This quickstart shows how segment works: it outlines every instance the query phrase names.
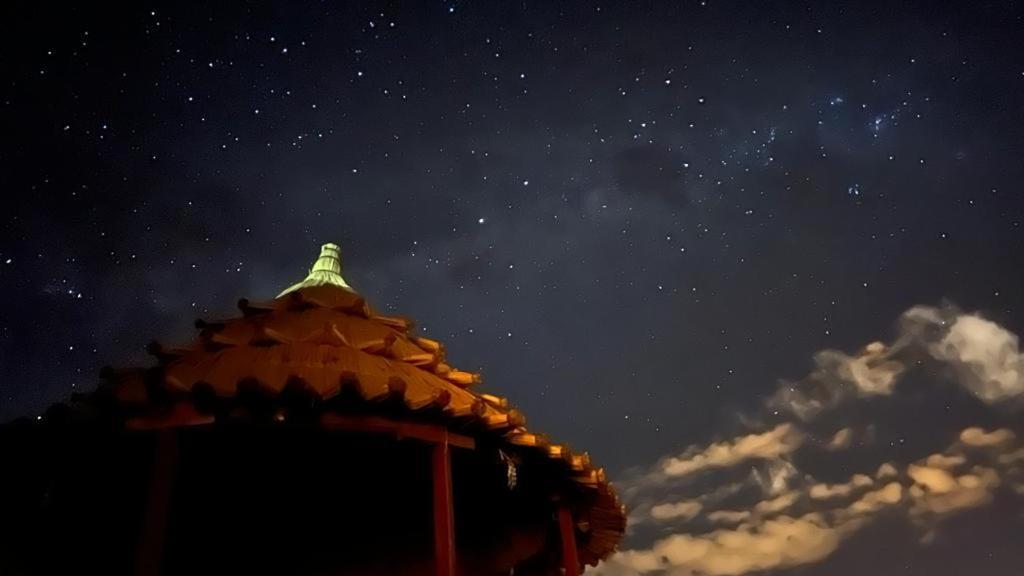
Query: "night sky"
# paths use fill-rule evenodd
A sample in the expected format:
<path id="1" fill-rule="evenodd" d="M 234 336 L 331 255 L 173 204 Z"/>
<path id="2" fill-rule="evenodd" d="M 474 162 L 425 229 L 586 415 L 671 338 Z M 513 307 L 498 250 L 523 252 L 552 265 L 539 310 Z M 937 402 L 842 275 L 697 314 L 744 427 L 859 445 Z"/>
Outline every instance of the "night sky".
<path id="1" fill-rule="evenodd" d="M 150 364 L 143 347 L 152 338 L 173 345 L 190 341 L 194 319 L 234 316 L 237 298 L 268 299 L 303 277 L 325 241 L 341 245 L 347 281 L 378 310 L 413 317 L 422 333 L 445 342 L 455 365 L 483 372 L 482 390 L 507 395 L 537 429 L 590 453 L 607 471 L 629 508 L 631 527 L 620 554 L 594 572 L 609 575 L 1020 575 L 1024 567 L 1024 363 L 1016 335 L 1024 331 L 1024 200 L 1020 183 L 1024 174 L 1024 8 L 1019 3 L 707 2 L 279 3 L 65 7 L 55 3 L 4 3 L 0 39 L 0 191 L 0 420 L 37 416 L 50 404 L 96 387 L 99 367 Z"/>

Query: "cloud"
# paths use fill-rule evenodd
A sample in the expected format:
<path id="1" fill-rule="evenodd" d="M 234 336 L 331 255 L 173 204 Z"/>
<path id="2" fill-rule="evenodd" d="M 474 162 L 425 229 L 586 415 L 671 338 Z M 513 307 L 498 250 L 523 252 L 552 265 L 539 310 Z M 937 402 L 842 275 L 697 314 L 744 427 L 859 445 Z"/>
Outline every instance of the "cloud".
<path id="1" fill-rule="evenodd" d="M 853 432 L 849 427 L 838 430 L 829 442 L 827 448 L 831 450 L 840 450 L 848 448 L 852 444 Z"/>
<path id="2" fill-rule="evenodd" d="M 703 507 L 700 502 L 693 500 L 678 501 L 680 502 L 660 504 L 653 506 L 650 511 L 651 517 L 655 520 L 661 521 L 672 520 L 689 520 L 695 517 L 699 514 Z"/>
<path id="3" fill-rule="evenodd" d="M 935 367 L 949 369 L 956 383 L 986 404 L 1004 403 L 1024 397 L 1024 355 L 1020 353 L 1018 337 L 1001 326 L 976 314 L 965 314 L 952 307 L 914 306 L 903 313 L 897 323 L 898 335 L 892 343 L 872 342 L 853 355 L 829 348 L 814 354 L 814 370 L 800 381 L 784 381 L 766 403 L 774 413 L 789 413 L 804 421 L 812 420 L 822 413 L 854 398 L 889 396 L 910 369 L 927 370 Z"/>
<path id="4" fill-rule="evenodd" d="M 976 467 L 969 473 L 958 476 L 953 475 L 940 469 L 912 466 L 908 472 L 916 483 L 909 489 L 914 503 L 910 511 L 915 518 L 944 516 L 954 512 L 977 507 L 991 501 L 993 491 L 1001 482 L 999 474 L 992 468 Z"/>
<path id="5" fill-rule="evenodd" d="M 1000 464 L 1007 465 L 1024 464 L 1024 447 L 1017 450 L 999 455 L 998 458 Z"/>
<path id="6" fill-rule="evenodd" d="M 863 474 L 855 474 L 849 482 L 836 484 L 827 484 L 821 483 L 812 485 L 809 490 L 810 499 L 823 500 L 839 497 L 848 497 L 854 490 L 874 485 L 874 480 L 870 477 Z"/>
<path id="7" fill-rule="evenodd" d="M 955 444 L 948 453 L 936 453 L 908 466 L 907 475 L 913 482 L 908 491 L 912 502 L 910 513 L 917 521 L 934 519 L 954 512 L 979 506 L 991 501 L 994 489 L 1001 485 L 1001 475 L 1014 472 L 1011 466 L 1000 470 L 989 466 L 973 465 L 969 470 L 962 473 L 956 471 L 968 465 L 968 456 L 959 452 L 961 446 Z M 971 427 L 962 431 L 959 436 L 961 443 L 967 446 L 980 446 L 991 447 L 1004 445 L 1013 440 L 1013 434 L 1004 429 L 989 433 L 980 428 Z M 998 466 L 1004 463 L 998 454 L 993 465 Z M 981 442 L 973 445 L 964 441 L 964 437 Z"/>
<path id="8" fill-rule="evenodd" d="M 753 510 L 755 514 L 762 515 L 768 515 L 775 514 L 790 508 L 800 499 L 801 495 L 799 492 L 793 491 L 781 495 L 771 499 L 762 501 L 756 504 Z"/>
<path id="9" fill-rule="evenodd" d="M 903 497 L 903 486 L 897 482 L 890 482 L 882 488 L 868 492 L 850 505 L 847 510 L 848 514 L 861 515 L 873 514 L 888 506 L 892 506 L 899 503 Z"/>
<path id="10" fill-rule="evenodd" d="M 957 318 L 941 340 L 928 348 L 935 358 L 948 362 L 957 370 L 960 382 L 984 402 L 992 403 L 1014 398 L 1024 393 L 1024 359 L 1020 352 L 1017 336 L 995 323 L 975 315 L 962 315 Z"/>
<path id="11" fill-rule="evenodd" d="M 710 521 L 715 524 L 733 525 L 746 521 L 751 517 L 752 513 L 746 510 L 739 511 L 735 510 L 717 510 L 708 514 L 707 516 Z"/>
<path id="12" fill-rule="evenodd" d="M 694 495 L 651 506 L 650 513 L 657 518 L 692 521 L 687 531 L 679 531 L 654 542 L 648 547 L 620 552 L 591 572 L 596 575 L 616 576 L 652 574 L 690 576 L 737 576 L 816 563 L 828 557 L 847 539 L 870 525 L 884 514 L 894 514 L 922 530 L 924 542 L 933 537 L 942 520 L 960 512 L 984 506 L 992 501 L 996 489 L 1007 479 L 1012 490 L 1024 490 L 1023 448 L 1017 445 L 1015 435 L 1004 429 L 989 431 L 976 427 L 964 428 L 947 448 L 901 467 L 891 462 L 882 463 L 873 473 L 855 473 L 844 482 L 825 484 L 798 470 L 788 458 L 801 444 L 790 450 L 739 450 L 740 446 L 788 445 L 780 440 L 793 432 L 777 427 L 761 434 L 743 436 L 698 450 L 691 447 L 689 460 L 712 453 L 776 455 L 776 459 L 760 465 L 785 470 L 785 482 L 774 485 L 757 480 L 751 483 L 762 497 L 744 504 L 734 501 L 744 493 L 733 489 L 723 497 L 719 488 L 712 491 L 716 498 Z M 717 458 L 716 462 L 744 463 L 746 458 Z M 713 529 L 700 533 L 701 519 Z M 720 507 L 724 500 L 732 499 L 728 507 Z"/>
<path id="13" fill-rule="evenodd" d="M 803 420 L 810 420 L 825 410 L 833 408 L 849 398 L 890 394 L 904 370 L 904 365 L 890 358 L 891 351 L 881 342 L 873 342 L 853 357 L 837 350 L 823 350 L 814 355 L 815 370 L 802 381 L 794 383 L 784 383 L 769 401 L 769 406 L 777 410 L 785 410 L 794 414 Z"/>
<path id="14" fill-rule="evenodd" d="M 798 476 L 798 472 L 791 462 L 779 458 L 767 460 L 763 469 L 754 468 L 752 472 L 752 477 L 757 484 L 762 488 L 763 493 L 770 495 L 778 495 L 786 491 L 796 476 Z"/>
<path id="15" fill-rule="evenodd" d="M 999 429 L 991 432 L 987 432 L 983 429 L 978 427 L 964 429 L 960 435 L 960 441 L 967 445 L 975 447 L 986 447 L 997 446 L 1014 440 L 1016 436 L 1010 429 Z"/>
<path id="16" fill-rule="evenodd" d="M 937 453 L 929 456 L 923 460 L 924 464 L 930 467 L 951 470 L 963 465 L 966 461 L 966 457 L 962 454 L 955 454 Z"/>
<path id="17" fill-rule="evenodd" d="M 743 481 L 724 484 L 720 485 L 709 492 L 700 495 L 699 500 L 702 504 L 707 505 L 717 504 L 730 498 L 743 491 L 750 483 L 750 478 Z"/>
<path id="18" fill-rule="evenodd" d="M 891 463 L 887 462 L 882 464 L 881 464 L 875 474 L 875 478 L 881 480 L 897 477 L 898 473 L 896 467 Z"/>
<path id="19" fill-rule="evenodd" d="M 792 424 L 781 424 L 769 430 L 703 446 L 692 445 L 678 455 L 664 458 L 655 466 L 638 474 L 620 486 L 624 497 L 632 500 L 630 525 L 634 527 L 652 520 L 660 522 L 689 520 L 701 511 L 697 506 L 706 508 L 752 488 L 768 496 L 777 496 L 787 491 L 789 484 L 797 475 L 797 470 L 783 458 L 798 449 L 804 442 L 804 434 Z M 756 461 L 760 466 L 753 469 L 744 481 L 727 483 L 691 499 L 659 500 L 655 502 L 643 495 L 650 492 L 664 491 L 702 472 L 728 469 Z"/>
<path id="20" fill-rule="evenodd" d="M 682 455 L 665 459 L 661 465 L 661 470 L 665 475 L 678 477 L 691 474 L 710 468 L 730 467 L 751 459 L 773 459 L 791 453 L 800 447 L 804 439 L 804 435 L 791 424 L 781 424 L 763 433 L 747 435 L 730 441 L 714 443 L 704 448 L 692 447 L 686 450 Z"/>
<path id="21" fill-rule="evenodd" d="M 957 485 L 956 479 L 948 472 L 940 467 L 935 467 L 912 465 L 908 468 L 907 474 L 915 481 L 916 485 L 922 487 L 927 491 L 940 494 L 949 492 L 955 489 Z"/>
<path id="22" fill-rule="evenodd" d="M 990 504 L 1000 486 L 1024 496 L 1024 447 L 1012 429 L 969 426 L 951 435 L 951 444 L 911 461 L 866 463 L 859 447 L 851 462 L 872 466 L 840 480 L 819 481 L 803 465 L 834 456 L 828 454 L 853 447 L 854 426 L 838 427 L 822 436 L 817 417 L 846 403 L 870 398 L 877 402 L 894 397 L 911 372 L 924 375 L 913 382 L 952 383 L 981 401 L 979 406 L 994 405 L 1015 408 L 1024 397 L 1023 362 L 1016 335 L 988 319 L 949 307 L 914 306 L 899 316 L 895 337 L 889 342 L 873 342 L 854 353 L 824 349 L 813 356 L 814 369 L 804 378 L 782 383 L 766 403 L 771 412 L 739 418 L 749 429 L 733 438 L 689 447 L 680 454 L 668 456 L 624 483 L 622 493 L 638 518 L 662 522 L 658 540 L 616 554 L 593 571 L 594 575 L 733 576 L 779 570 L 821 562 L 845 541 L 882 517 L 901 518 L 922 533 L 922 542 L 932 539 L 947 517 Z M 738 468 L 750 469 L 745 481 L 736 482 Z M 804 450 L 817 450 L 816 459 L 802 458 Z M 821 441 L 807 442 L 807 437 L 821 437 Z"/>
<path id="23" fill-rule="evenodd" d="M 811 514 L 797 518 L 782 516 L 768 520 L 758 526 L 744 526 L 735 530 L 720 530 L 697 536 L 677 534 L 658 541 L 650 550 L 622 552 L 598 568 L 592 573 L 609 575 L 642 574 L 660 571 L 676 576 L 733 576 L 771 569 L 783 568 L 816 562 L 830 555 L 838 546 L 841 536 L 819 516 Z"/>

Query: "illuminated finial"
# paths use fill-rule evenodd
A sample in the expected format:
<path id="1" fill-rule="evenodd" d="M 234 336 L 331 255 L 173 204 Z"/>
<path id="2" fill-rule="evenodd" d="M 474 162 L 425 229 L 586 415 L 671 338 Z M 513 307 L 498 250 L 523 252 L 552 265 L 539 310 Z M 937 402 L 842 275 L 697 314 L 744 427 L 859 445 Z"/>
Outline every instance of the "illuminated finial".
<path id="1" fill-rule="evenodd" d="M 354 292 L 341 275 L 342 265 L 339 245 L 328 243 L 322 246 L 319 257 L 304 280 L 288 288 L 279 294 L 278 298 L 294 291 L 308 287 L 329 285 L 336 286 L 349 291 Z"/>

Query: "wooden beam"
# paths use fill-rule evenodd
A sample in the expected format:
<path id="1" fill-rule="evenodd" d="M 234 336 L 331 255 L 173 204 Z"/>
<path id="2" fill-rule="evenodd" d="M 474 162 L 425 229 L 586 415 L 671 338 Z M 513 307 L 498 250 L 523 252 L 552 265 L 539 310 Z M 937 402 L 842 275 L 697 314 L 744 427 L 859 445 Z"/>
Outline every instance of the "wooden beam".
<path id="1" fill-rule="evenodd" d="M 471 437 L 449 432 L 445 427 L 436 425 L 403 422 L 377 416 L 355 416 L 326 413 L 321 416 L 321 423 L 326 429 L 356 431 L 361 432 L 394 434 L 398 439 L 409 438 L 432 444 L 444 443 L 456 447 L 468 449 L 475 449 L 475 440 Z"/>
<path id="2" fill-rule="evenodd" d="M 453 513 L 451 468 L 449 443 L 444 440 L 435 444 L 432 449 L 434 538 L 435 550 L 435 576 L 455 576 L 454 522 Z"/>
<path id="3" fill-rule="evenodd" d="M 475 439 L 469 436 L 450 432 L 443 426 L 411 422 L 404 422 L 378 416 L 360 416 L 326 413 L 321 416 L 321 423 L 325 429 L 375 433 L 393 434 L 398 440 L 408 438 L 434 445 L 446 437 L 448 444 L 456 447 L 472 450 L 476 448 Z M 154 415 L 131 418 L 125 423 L 128 430 L 161 430 L 175 427 L 211 425 L 216 421 L 214 416 L 200 413 L 191 403 L 179 402 L 166 411 Z"/>
<path id="4" fill-rule="evenodd" d="M 179 456 L 176 429 L 165 428 L 156 432 L 151 477 L 137 553 L 135 574 L 142 576 L 157 576 L 161 570 L 163 549 L 171 497 Z"/>
<path id="5" fill-rule="evenodd" d="M 580 570 L 575 538 L 575 524 L 570 509 L 564 501 L 559 503 L 558 510 L 558 518 L 561 538 L 562 558 L 562 565 L 564 572 L 567 576 L 579 576 Z"/>

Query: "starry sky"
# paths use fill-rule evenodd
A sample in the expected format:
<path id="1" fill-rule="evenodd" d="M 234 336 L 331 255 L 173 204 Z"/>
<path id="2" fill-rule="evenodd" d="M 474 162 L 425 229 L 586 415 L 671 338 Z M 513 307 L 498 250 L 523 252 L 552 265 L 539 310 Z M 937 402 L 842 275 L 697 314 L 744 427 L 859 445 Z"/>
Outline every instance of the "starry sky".
<path id="1" fill-rule="evenodd" d="M 381 311 L 412 316 L 423 334 L 443 340 L 458 367 L 482 371 L 485 390 L 507 395 L 537 429 L 592 453 L 629 504 L 631 527 L 620 553 L 594 572 L 611 575 L 865 574 L 1018 575 L 1024 560 L 1023 360 L 1016 337 L 1024 328 L 1022 155 L 1024 142 L 1024 52 L 1014 48 L 1024 29 L 1024 8 L 1017 2 L 685 2 L 294 2 L 200 5 L 139 3 L 128 9 L 14 2 L 1 6 L 0 159 L 0 420 L 39 414 L 50 404 L 95 387 L 99 366 L 149 364 L 143 346 L 154 337 L 171 345 L 191 340 L 193 320 L 234 315 L 237 298 L 268 299 L 304 276 L 324 241 L 341 244 L 348 282 Z"/>

